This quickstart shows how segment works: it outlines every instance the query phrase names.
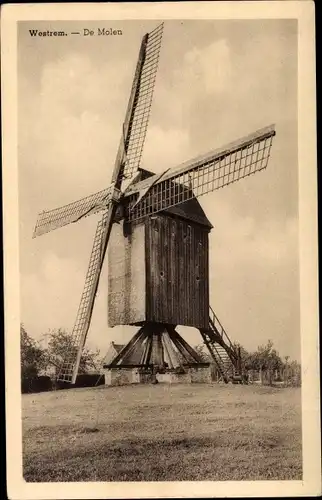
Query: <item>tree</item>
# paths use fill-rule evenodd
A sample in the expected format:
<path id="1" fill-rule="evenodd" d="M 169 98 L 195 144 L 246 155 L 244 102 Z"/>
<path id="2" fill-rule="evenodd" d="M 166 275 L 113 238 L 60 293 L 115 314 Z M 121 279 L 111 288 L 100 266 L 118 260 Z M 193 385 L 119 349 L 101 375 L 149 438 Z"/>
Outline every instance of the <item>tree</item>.
<path id="1" fill-rule="evenodd" d="M 259 370 L 270 370 L 279 369 L 283 367 L 283 362 L 277 351 L 273 347 L 273 342 L 270 340 L 268 340 L 267 345 L 259 346 L 255 352 L 249 354 L 248 363 L 252 369 Z"/>
<path id="2" fill-rule="evenodd" d="M 301 365 L 298 361 L 294 360 L 288 362 L 288 359 L 284 366 L 284 372 L 283 374 L 284 382 L 287 385 L 299 387 L 301 384 Z"/>
<path id="3" fill-rule="evenodd" d="M 37 344 L 35 340 L 30 337 L 26 331 L 23 325 L 21 323 L 20 330 L 20 334 L 21 338 L 20 342 L 21 348 L 21 379 L 31 379 L 37 377 L 41 369 L 43 369 L 46 363 L 45 354 L 43 349 Z"/>
<path id="4" fill-rule="evenodd" d="M 276 370 L 281 371 L 284 365 L 283 361 L 276 350 L 273 346 L 273 342 L 270 340 L 268 340 L 267 344 L 258 347 L 256 351 L 249 354 L 246 362 L 249 369 L 256 370 L 267 375 L 269 384 L 272 384 L 274 371 Z"/>
<path id="5" fill-rule="evenodd" d="M 55 330 L 50 330 L 47 335 L 49 336 L 47 353 L 49 362 L 59 367 L 65 358 L 67 353 L 74 353 L 76 354 L 78 347 L 74 345 L 72 335 L 63 329 L 60 328 Z M 100 364 L 100 358 L 99 360 L 100 350 L 93 351 L 86 347 L 83 351 L 80 362 L 79 371 L 80 374 L 88 373 L 90 371 L 97 371 Z"/>

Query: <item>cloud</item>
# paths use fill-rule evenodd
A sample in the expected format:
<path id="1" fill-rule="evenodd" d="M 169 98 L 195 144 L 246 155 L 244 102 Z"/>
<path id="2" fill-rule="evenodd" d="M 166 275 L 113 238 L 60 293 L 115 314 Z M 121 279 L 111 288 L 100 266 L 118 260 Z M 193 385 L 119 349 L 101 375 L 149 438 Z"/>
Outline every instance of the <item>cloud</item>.
<path id="1" fill-rule="evenodd" d="M 179 81 L 182 87 L 188 85 L 193 88 L 196 93 L 201 95 L 205 92 L 209 94 L 217 94 L 229 92 L 230 88 L 232 69 L 230 49 L 227 39 L 221 39 L 201 49 L 194 48 L 185 55 L 182 68 L 179 74 Z"/>
<path id="2" fill-rule="evenodd" d="M 181 129 L 170 128 L 166 130 L 160 127 L 152 125 L 149 129 L 146 143 L 142 160 L 142 167 L 157 172 L 161 172 L 168 168 L 175 166 L 189 158 L 189 135 L 187 130 Z"/>
<path id="3" fill-rule="evenodd" d="M 255 217 L 248 216 L 244 217 L 239 216 L 233 210 L 231 206 L 225 204 L 221 206 L 221 216 L 217 219 L 215 232 L 220 235 L 216 240 L 217 251 L 216 258 L 222 265 L 229 261 L 229 254 L 226 249 L 233 248 L 238 248 L 237 257 L 244 265 L 256 265 L 256 262 L 261 262 L 263 266 L 283 266 L 289 262 L 291 258 L 295 255 L 294 251 L 298 246 L 298 222 L 296 218 L 290 218 L 283 220 L 271 219 L 267 219 L 261 224 L 255 224 Z"/>
<path id="4" fill-rule="evenodd" d="M 229 45 L 227 39 L 220 39 L 202 48 L 194 47 L 188 51 L 183 51 L 182 60 L 173 62 L 163 70 L 162 77 L 157 78 L 152 111 L 152 123 L 166 130 L 170 128 L 184 130 L 189 136 L 191 129 L 191 121 L 198 123 L 202 116 L 198 107 L 208 95 L 208 106 L 210 97 L 216 97 L 226 95 L 231 90 L 232 60 Z M 212 123 L 208 121 L 207 128 Z M 192 138 L 188 137 L 190 142 Z"/>
<path id="5" fill-rule="evenodd" d="M 250 350 L 272 337 L 277 348 L 283 354 L 288 354 L 297 358 L 299 350 L 299 338 L 296 333 L 299 327 L 299 286 L 298 263 L 298 222 L 296 218 L 289 218 L 284 220 L 268 219 L 261 226 L 254 223 L 255 219 L 249 216 L 238 216 L 230 206 L 222 203 L 215 211 L 221 215 L 217 218 L 210 240 L 210 289 L 211 303 L 232 339 L 240 342 Z"/>
<path id="6" fill-rule="evenodd" d="M 110 72 L 110 68 L 108 64 L 99 65 L 91 61 L 88 56 L 78 53 L 68 53 L 61 59 L 49 62 L 44 65 L 41 77 L 41 92 L 42 102 L 45 107 L 50 102 L 54 108 L 63 106 L 66 112 L 74 115 L 81 114 L 84 109 L 88 109 L 100 113 L 103 107 L 113 108 L 122 98 L 122 86 L 120 82 L 124 81 L 129 72 L 129 68 L 125 65 L 115 60 L 113 64 L 118 78 L 111 78 Z"/>
<path id="7" fill-rule="evenodd" d="M 47 252 L 41 259 L 36 273 L 27 273 L 22 275 L 21 284 L 21 302 L 23 318 L 27 328 L 29 324 L 31 329 L 30 334 L 37 336 L 51 328 L 57 328 L 62 327 L 70 329 L 73 326 L 71 320 L 76 313 L 84 280 L 84 271 L 73 259 L 61 258 L 51 252 Z"/>
<path id="8" fill-rule="evenodd" d="M 31 81 L 25 82 L 23 88 L 25 105 L 20 116 L 20 128 L 19 145 L 22 152 L 20 167 L 23 172 L 28 170 L 28 174 L 34 181 L 33 193 L 36 197 L 38 206 L 46 208 L 68 202 L 102 188 L 102 184 L 107 185 L 112 171 L 120 137 L 123 115 L 126 105 L 121 87 L 115 78 L 110 78 L 108 65 L 103 66 L 95 65 L 84 55 L 67 54 L 65 58 L 45 64 L 42 69 L 40 93 L 36 93 Z M 126 66 L 116 62 L 115 65 L 121 82 L 125 81 L 129 70 Z M 55 191 L 49 188 L 55 185 Z"/>

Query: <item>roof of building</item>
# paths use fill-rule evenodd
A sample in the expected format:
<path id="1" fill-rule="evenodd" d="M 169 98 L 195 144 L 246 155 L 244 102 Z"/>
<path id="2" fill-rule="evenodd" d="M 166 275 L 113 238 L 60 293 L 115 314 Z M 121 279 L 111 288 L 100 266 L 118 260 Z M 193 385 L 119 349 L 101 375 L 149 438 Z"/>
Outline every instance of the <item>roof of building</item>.
<path id="1" fill-rule="evenodd" d="M 111 345 L 111 347 L 112 345 L 118 354 L 123 348 L 124 348 L 125 344 L 115 344 L 112 340 Z"/>
<path id="2" fill-rule="evenodd" d="M 111 342 L 110 346 L 103 360 L 102 366 L 103 365 L 109 365 L 115 358 L 123 348 L 125 345 L 116 344 L 113 342 Z M 122 363 L 123 364 L 131 364 L 136 365 L 140 363 L 140 358 L 141 360 L 143 350 L 143 346 L 142 345 L 126 356 Z"/>
<path id="3" fill-rule="evenodd" d="M 112 341 L 103 360 L 103 364 L 107 364 L 111 362 L 118 353 L 123 349 L 124 345 L 118 344 L 116 344 Z"/>

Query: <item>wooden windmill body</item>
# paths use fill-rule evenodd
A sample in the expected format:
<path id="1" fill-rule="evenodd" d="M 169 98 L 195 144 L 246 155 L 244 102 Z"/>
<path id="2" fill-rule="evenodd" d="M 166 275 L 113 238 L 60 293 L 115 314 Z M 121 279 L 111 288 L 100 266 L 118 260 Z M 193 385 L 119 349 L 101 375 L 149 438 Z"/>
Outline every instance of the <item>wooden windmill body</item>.
<path id="1" fill-rule="evenodd" d="M 108 251 L 108 326 L 130 325 L 140 327 L 137 336 L 128 343 L 124 348 L 106 367 L 111 368 L 147 367 L 167 368 L 172 369 L 181 366 L 208 366 L 174 329 L 177 324 L 207 330 L 209 323 L 209 253 L 208 236 L 212 226 L 195 197 L 186 202 L 150 216 L 148 215 L 136 222 L 128 223 L 123 220 L 113 226 Z M 140 180 L 150 177 L 152 173 L 140 170 Z"/>
<path id="2" fill-rule="evenodd" d="M 202 338 L 225 381 L 229 380 L 231 367 L 240 371 L 240 356 L 209 304 L 209 258 L 208 237 L 212 226 L 197 200 L 199 196 L 212 192 L 266 168 L 275 131 L 274 126 L 267 127 L 239 140 L 159 174 L 154 174 L 140 168 L 140 164 L 152 100 L 163 30 L 163 24 L 143 37 L 113 173 L 111 186 L 99 192 L 60 208 L 40 213 L 33 236 L 40 235 L 98 212 L 104 213 L 97 227 L 84 287 L 72 334 L 71 347 L 62 363 L 58 380 L 75 383 L 81 357 L 90 324 L 104 258 L 108 247 L 108 323 L 110 327 L 121 325 L 134 325 L 138 327 L 137 333 L 109 364 L 109 368 L 133 367 L 150 368 L 155 371 L 160 369 L 202 365 L 202 359 L 176 331 L 176 325 L 194 327 L 200 331 Z M 123 187 L 128 178 L 131 183 Z"/>
<path id="3" fill-rule="evenodd" d="M 109 326 L 126 325 L 138 325 L 147 322 L 189 326 L 197 328 L 208 328 L 209 286 L 208 235 L 212 227 L 196 198 L 177 206 L 132 223 L 121 222 L 113 226 L 108 253 L 109 273 L 108 314 Z"/>

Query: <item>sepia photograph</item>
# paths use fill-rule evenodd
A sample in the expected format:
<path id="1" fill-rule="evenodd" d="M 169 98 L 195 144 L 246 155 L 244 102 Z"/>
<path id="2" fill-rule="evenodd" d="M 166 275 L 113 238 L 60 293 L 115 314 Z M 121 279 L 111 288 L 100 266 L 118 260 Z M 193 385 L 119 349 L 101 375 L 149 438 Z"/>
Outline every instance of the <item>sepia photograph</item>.
<path id="1" fill-rule="evenodd" d="M 250 482 L 292 482 L 304 485 L 303 416 L 304 353 L 302 302 L 301 206 L 300 144 L 299 21 L 295 16 L 204 17 L 108 16 L 70 20 L 37 16 L 16 22 L 16 95 L 17 229 L 19 280 L 16 291 L 19 303 L 15 335 L 18 348 L 17 379 L 19 383 L 21 472 L 24 484 L 54 483 L 159 483 L 160 498 L 164 483 L 206 482 L 246 484 Z M 314 324 L 310 339 L 317 340 Z"/>

